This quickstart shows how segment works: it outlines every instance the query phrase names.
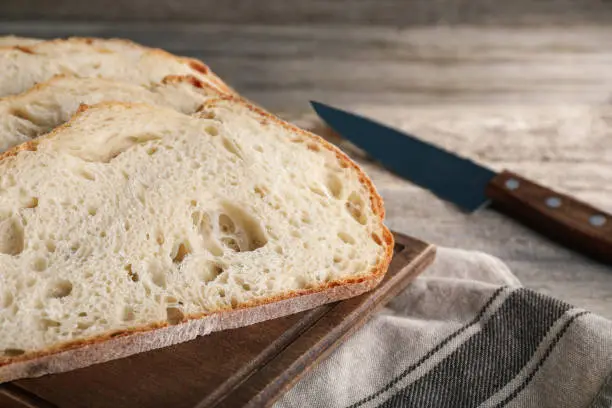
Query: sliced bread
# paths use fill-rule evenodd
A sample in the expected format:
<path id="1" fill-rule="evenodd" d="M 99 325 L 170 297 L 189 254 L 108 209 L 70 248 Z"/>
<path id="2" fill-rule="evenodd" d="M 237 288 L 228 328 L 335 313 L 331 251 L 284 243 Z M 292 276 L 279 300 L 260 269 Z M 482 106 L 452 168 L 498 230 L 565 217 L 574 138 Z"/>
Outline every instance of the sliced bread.
<path id="1" fill-rule="evenodd" d="M 127 40 L 114 39 L 74 38 L 41 41 L 29 46 L 0 47 L 0 97 L 22 93 L 36 84 L 48 80 L 55 75 L 62 74 L 83 77 L 105 78 L 143 85 L 160 82 L 167 75 L 191 75 L 225 93 L 236 93 L 205 65 L 196 59 L 175 56 L 162 50 L 146 47 Z"/>
<path id="2" fill-rule="evenodd" d="M 223 96 L 221 92 L 191 76 L 168 76 L 160 83 L 148 85 L 139 85 L 99 78 L 83 78 L 60 75 L 37 85 L 25 92 L 17 95 L 0 98 L 0 152 L 18 144 L 25 142 L 48 132 L 55 127 L 69 120 L 77 110 L 81 104 L 91 105 L 111 101 L 144 103 L 169 107 L 186 114 L 193 114 L 207 99 Z"/>
<path id="3" fill-rule="evenodd" d="M 359 294 L 376 286 L 386 271 L 392 255 L 393 237 L 383 223 L 383 202 L 365 173 L 336 147 L 236 98 L 226 97 L 206 101 L 201 111 L 190 116 L 168 108 L 139 104 L 105 103 L 81 109 L 70 121 L 46 135 L 0 154 L 0 377 L 0 382 L 74 369 L 189 340 L 213 331 L 253 324 Z"/>

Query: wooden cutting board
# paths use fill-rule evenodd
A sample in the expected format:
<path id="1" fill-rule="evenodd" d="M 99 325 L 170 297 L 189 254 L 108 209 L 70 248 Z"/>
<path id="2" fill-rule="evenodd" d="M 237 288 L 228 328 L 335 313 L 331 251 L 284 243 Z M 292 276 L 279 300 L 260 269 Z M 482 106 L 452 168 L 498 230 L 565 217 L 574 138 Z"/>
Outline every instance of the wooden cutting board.
<path id="1" fill-rule="evenodd" d="M 376 289 L 354 298 L 322 306 L 315 309 L 242 328 L 214 333 L 189 342 L 65 373 L 18 381 L 0 385 L 0 407 L 34 407 L 39 408 L 62 407 L 114 408 L 131 407 L 145 408 L 264 407 L 269 406 L 311 368 L 328 354 L 378 310 L 404 288 L 434 260 L 435 246 L 407 236 L 395 234 L 396 244 L 394 257 L 386 276 Z"/>

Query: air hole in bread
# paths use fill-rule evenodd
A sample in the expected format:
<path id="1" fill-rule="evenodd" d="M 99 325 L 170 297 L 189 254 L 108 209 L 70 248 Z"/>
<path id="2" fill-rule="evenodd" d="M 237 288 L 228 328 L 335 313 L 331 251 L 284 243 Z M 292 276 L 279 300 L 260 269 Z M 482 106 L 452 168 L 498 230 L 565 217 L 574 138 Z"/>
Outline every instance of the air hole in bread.
<path id="1" fill-rule="evenodd" d="M 323 189 L 320 186 L 316 185 L 310 185 L 309 188 L 312 192 L 318 195 L 323 197 L 327 197 L 327 195 Z"/>
<path id="2" fill-rule="evenodd" d="M 9 255 L 18 255 L 23 251 L 25 243 L 24 240 L 24 232 L 23 227 L 20 221 L 12 217 L 10 217 L 0 221 L 0 252 Z"/>
<path id="3" fill-rule="evenodd" d="M 47 269 L 48 265 L 48 261 L 46 258 L 42 257 L 38 257 L 36 258 L 35 258 L 32 264 L 32 267 L 34 271 L 41 272 Z"/>
<path id="4" fill-rule="evenodd" d="M 21 349 L 12 348 L 8 348 L 3 351 L 4 356 L 9 357 L 14 357 L 22 355 L 25 353 L 25 350 Z"/>
<path id="5" fill-rule="evenodd" d="M 300 238 L 302 236 L 300 232 L 297 230 L 292 230 L 291 233 L 292 236 L 298 238 Z"/>
<path id="6" fill-rule="evenodd" d="M 227 137 L 223 137 L 222 139 L 222 143 L 225 149 L 229 152 L 238 157 L 242 159 L 242 155 L 240 149 L 236 143 L 232 140 L 228 139 Z"/>
<path id="7" fill-rule="evenodd" d="M 236 308 L 238 305 L 238 300 L 236 296 L 231 296 L 230 300 L 230 304 L 232 308 Z"/>
<path id="8" fill-rule="evenodd" d="M 203 234 L 208 234 L 212 229 L 211 220 L 209 214 L 204 212 L 198 211 L 192 212 L 192 221 L 194 225 L 199 232 Z"/>
<path id="9" fill-rule="evenodd" d="M 223 207 L 224 212 L 233 222 L 236 229 L 235 237 L 241 250 L 244 251 L 252 251 L 263 247 L 268 241 L 262 228 L 258 221 L 246 211 L 238 206 L 228 202 L 224 202 Z"/>
<path id="10" fill-rule="evenodd" d="M 264 198 L 269 192 L 267 188 L 263 186 L 256 186 L 254 187 L 254 191 L 260 198 Z"/>
<path id="11" fill-rule="evenodd" d="M 345 232 L 340 232 L 339 231 L 338 236 L 343 242 L 351 245 L 355 244 L 355 240 L 352 236 Z"/>
<path id="12" fill-rule="evenodd" d="M 156 237 L 156 241 L 159 245 L 163 245 L 165 241 L 164 234 L 161 232 L 157 232 Z"/>
<path id="13" fill-rule="evenodd" d="M 128 264 L 123 268 L 125 269 L 127 273 L 129 278 L 134 282 L 138 282 L 139 280 L 139 275 L 135 272 L 133 271 L 132 264 Z"/>
<path id="14" fill-rule="evenodd" d="M 64 279 L 60 279 L 52 283 L 46 295 L 50 298 L 63 298 L 70 295 L 73 289 L 73 284 L 68 280 Z"/>
<path id="15" fill-rule="evenodd" d="M 77 252 L 80 248 L 81 247 L 79 242 L 75 242 L 71 244 L 70 248 L 70 252 L 73 253 L 73 254 Z"/>
<path id="16" fill-rule="evenodd" d="M 219 215 L 218 220 L 219 227 L 222 233 L 226 234 L 233 233 L 235 232 L 236 228 L 234 223 L 230 217 L 226 214 L 221 214 Z"/>
<path id="17" fill-rule="evenodd" d="M 99 235 L 100 237 L 105 238 L 107 236 L 107 232 L 105 231 L 101 231 Z"/>
<path id="18" fill-rule="evenodd" d="M 37 207 L 38 207 L 39 201 L 37 197 L 32 197 L 24 204 L 24 208 L 33 209 Z"/>
<path id="19" fill-rule="evenodd" d="M 209 135 L 211 136 L 215 136 L 219 135 L 219 130 L 216 126 L 210 125 L 205 128 L 205 132 Z"/>
<path id="20" fill-rule="evenodd" d="M 182 263 L 186 256 L 192 252 L 192 250 L 188 242 L 181 242 L 174 248 L 173 249 L 171 253 L 171 257 L 173 261 L 173 263 Z"/>
<path id="21" fill-rule="evenodd" d="M 333 198 L 342 199 L 343 185 L 342 180 L 338 176 L 334 174 L 328 174 L 326 181 L 326 185 Z"/>
<path id="22" fill-rule="evenodd" d="M 158 148 L 154 146 L 150 146 L 146 151 L 149 156 L 151 156 L 157 152 L 158 150 Z"/>
<path id="23" fill-rule="evenodd" d="M 221 298 L 225 298 L 226 294 L 225 290 L 223 288 L 219 288 L 218 291 L 218 293 Z"/>
<path id="24" fill-rule="evenodd" d="M 46 318 L 42 318 L 39 323 L 40 327 L 44 330 L 48 330 L 54 328 L 60 327 L 61 323 L 55 320 L 50 319 Z"/>
<path id="25" fill-rule="evenodd" d="M 142 190 L 138 192 L 137 197 L 140 203 L 144 206 L 146 206 L 146 201 L 144 193 Z"/>
<path id="26" fill-rule="evenodd" d="M 93 181 L 95 180 L 95 176 L 91 173 L 83 169 L 79 169 L 77 173 L 79 176 L 83 178 L 88 180 Z"/>
<path id="27" fill-rule="evenodd" d="M 224 267 L 222 265 L 214 263 L 209 263 L 202 269 L 201 280 L 205 283 L 211 282 L 217 278 L 224 271 Z"/>
<path id="28" fill-rule="evenodd" d="M 305 213 L 303 213 L 301 218 L 301 222 L 304 224 L 311 224 L 312 220 L 309 214 Z"/>
<path id="29" fill-rule="evenodd" d="M 91 162 L 108 163 L 120 156 L 124 152 L 134 146 L 144 144 L 151 141 L 160 139 L 159 135 L 145 133 L 126 137 L 119 134 L 111 135 L 108 137 L 103 145 L 99 145 L 94 150 L 90 146 L 85 147 L 81 145 L 71 145 L 67 146 L 74 156 L 86 161 Z"/>
<path id="30" fill-rule="evenodd" d="M 255 150 L 258 152 L 263 153 L 263 151 L 264 151 L 262 146 L 260 145 L 254 145 L 253 148 Z"/>
<path id="31" fill-rule="evenodd" d="M 309 143 L 307 146 L 309 150 L 317 152 L 321 151 L 320 150 L 320 148 L 318 144 L 314 143 Z"/>
<path id="32" fill-rule="evenodd" d="M 166 310 L 167 316 L 167 320 L 170 325 L 175 325 L 181 323 L 185 318 L 185 316 L 183 312 L 180 308 L 176 307 L 167 307 Z"/>
<path id="33" fill-rule="evenodd" d="M 375 234 L 377 233 L 372 233 L 371 236 L 373 240 L 377 245 L 381 245 L 383 244 L 382 240 L 379 235 Z"/>
<path id="34" fill-rule="evenodd" d="M 234 238 L 228 237 L 223 237 L 221 240 L 224 246 L 231 250 L 235 252 L 239 252 L 241 251 L 240 247 L 238 243 Z"/>
<path id="35" fill-rule="evenodd" d="M 33 119 L 34 119 L 29 112 L 27 112 L 24 108 L 20 107 L 15 107 L 11 109 L 10 108 L 9 114 L 13 116 L 30 122 L 35 123 Z"/>
<path id="36" fill-rule="evenodd" d="M 88 214 L 91 216 L 95 216 L 97 213 L 97 208 L 93 207 L 89 207 L 88 210 Z"/>
<path id="37" fill-rule="evenodd" d="M 78 322 L 77 324 L 77 328 L 82 331 L 86 330 L 92 326 L 93 324 L 93 322 Z"/>
<path id="38" fill-rule="evenodd" d="M 85 317 L 87 316 L 87 312 L 81 312 L 77 315 L 80 317 Z"/>
<path id="39" fill-rule="evenodd" d="M 280 246 L 276 246 L 275 248 L 275 252 L 279 254 L 279 255 L 283 255 L 284 251 L 282 247 Z"/>
<path id="40" fill-rule="evenodd" d="M 13 295 L 8 289 L 3 289 L 0 293 L 0 307 L 2 308 L 6 308 L 10 307 L 14 300 Z"/>
<path id="41" fill-rule="evenodd" d="M 290 142 L 297 143 L 303 143 L 305 140 L 301 138 L 294 138 L 290 140 L 292 141 Z"/>
<path id="42" fill-rule="evenodd" d="M 348 198 L 345 206 L 350 215 L 358 222 L 363 225 L 367 224 L 367 219 L 363 211 L 364 203 L 361 197 L 357 193 L 352 191 Z"/>

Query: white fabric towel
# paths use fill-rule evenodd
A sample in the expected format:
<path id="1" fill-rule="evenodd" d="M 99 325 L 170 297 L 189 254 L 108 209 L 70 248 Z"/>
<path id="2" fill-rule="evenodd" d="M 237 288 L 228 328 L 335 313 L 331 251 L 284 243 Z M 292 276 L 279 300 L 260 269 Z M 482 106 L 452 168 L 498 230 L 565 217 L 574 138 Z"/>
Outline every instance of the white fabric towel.
<path id="1" fill-rule="evenodd" d="M 275 404 L 275 408 L 312 407 L 469 407 L 612 408 L 612 322 L 581 309 L 522 287 L 519 281 L 501 261 L 483 253 L 439 248 L 436 262 L 361 329 L 304 377 Z"/>

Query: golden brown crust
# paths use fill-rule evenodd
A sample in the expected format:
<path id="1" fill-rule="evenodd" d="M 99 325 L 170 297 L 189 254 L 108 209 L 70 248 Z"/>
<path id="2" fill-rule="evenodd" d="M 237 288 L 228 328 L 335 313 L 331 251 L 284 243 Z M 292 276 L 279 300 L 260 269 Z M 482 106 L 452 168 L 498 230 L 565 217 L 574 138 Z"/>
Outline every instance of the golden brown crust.
<path id="1" fill-rule="evenodd" d="M 210 95 L 214 95 L 217 97 L 221 97 L 225 95 L 223 92 L 207 83 L 202 81 L 196 77 L 192 75 L 168 75 L 162 79 L 161 84 L 184 83 L 189 83 L 195 88 L 202 90 L 205 94 Z"/>
<path id="2" fill-rule="evenodd" d="M 248 309 L 275 303 L 285 300 L 289 300 L 297 297 L 320 293 L 338 287 L 355 285 L 359 285 L 364 289 L 353 295 L 357 295 L 372 289 L 377 286 L 384 275 L 385 270 L 380 273 L 378 269 L 372 276 L 357 278 L 351 278 L 335 282 L 327 283 L 315 288 L 292 291 L 285 294 L 263 299 L 257 299 L 237 306 L 233 308 L 229 307 L 210 313 L 203 313 L 187 315 L 180 323 L 184 323 L 190 320 L 197 320 L 208 317 L 225 313 Z M 40 352 L 30 353 L 10 358 L 5 361 L 0 361 L 0 367 L 18 362 L 30 360 L 78 348 L 103 342 L 113 338 L 122 337 L 150 331 L 171 326 L 168 322 L 164 321 L 125 330 L 119 330 L 90 338 L 73 341 L 56 346 Z"/>
<path id="3" fill-rule="evenodd" d="M 0 49 L 9 49 L 18 50 L 26 53 L 33 54 L 37 54 L 37 48 L 42 48 L 48 44 L 73 43 L 82 43 L 93 47 L 101 52 L 113 52 L 103 46 L 104 42 L 119 44 L 134 49 L 139 49 L 152 54 L 157 54 L 163 57 L 178 60 L 190 67 L 196 73 L 201 74 L 210 80 L 211 84 L 224 94 L 234 95 L 238 93 L 222 80 L 222 79 L 212 72 L 208 66 L 201 61 L 193 58 L 178 56 L 159 48 L 145 46 L 129 40 L 116 38 L 75 37 L 68 37 L 66 38 L 59 38 L 43 41 L 27 46 L 12 46 L 0 47 Z"/>
<path id="4" fill-rule="evenodd" d="M 383 201 L 371 181 L 360 167 L 338 148 L 320 137 L 281 120 L 273 115 L 237 97 L 227 96 L 204 102 L 203 109 L 211 108 L 222 101 L 229 101 L 240 104 L 264 118 L 291 131 L 311 139 L 335 154 L 338 159 L 346 166 L 350 166 L 358 172 L 360 181 L 368 188 L 373 212 L 379 217 L 385 245 L 385 255 L 368 275 L 325 283 L 313 288 L 293 291 L 280 295 L 263 299 L 258 299 L 242 304 L 237 307 L 223 309 L 210 313 L 204 313 L 188 315 L 184 318 L 183 322 L 208 318 L 225 313 L 234 313 L 299 298 L 317 295 L 323 296 L 326 291 L 351 294 L 343 298 L 357 295 L 373 288 L 381 281 L 389 266 L 393 253 L 394 240 L 390 230 L 383 224 L 384 216 Z M 111 339 L 149 333 L 169 327 L 169 323 L 164 321 L 130 329 L 117 331 L 89 338 L 58 345 L 42 351 L 24 354 L 0 362 L 0 368 L 13 364 L 27 362 L 87 346 L 99 345 Z M 70 121 L 58 127 L 48 134 L 38 139 L 17 146 L 0 155 L 0 161 L 13 156 L 17 156 L 21 151 L 35 150 L 40 141 L 46 139 L 54 137 L 64 129 L 68 127 L 91 107 L 83 105 Z M 120 106 L 124 108 L 141 105 L 118 102 L 103 102 L 92 107 L 111 106 Z M 310 307 L 341 299 L 341 296 L 318 303 L 313 303 Z M 169 78 L 170 82 L 177 79 Z M 5 381 L 0 377 L 0 382 Z"/>
<path id="5" fill-rule="evenodd" d="M 35 52 L 36 48 L 44 46 L 44 44 L 61 43 L 82 43 L 88 45 L 92 45 L 96 42 L 102 42 L 115 43 L 130 47 L 137 49 L 142 48 L 149 48 L 127 39 L 119 38 L 106 38 L 86 37 L 71 36 L 63 38 L 57 38 L 41 41 L 31 45 L 27 46 Z"/>
<path id="6" fill-rule="evenodd" d="M 161 80 L 161 84 L 187 83 L 200 90 L 204 93 L 219 98 L 225 96 L 226 94 L 209 84 L 192 75 L 168 75 Z M 7 101 L 33 94 L 46 88 L 51 86 L 55 83 L 67 78 L 84 79 L 88 79 L 64 74 L 57 74 L 45 81 L 36 84 L 27 90 L 19 94 L 14 95 L 10 95 L 0 98 L 0 101 Z M 107 79 L 110 83 L 115 81 Z M 97 79 L 105 79 L 103 78 L 94 78 Z"/>
<path id="7" fill-rule="evenodd" d="M 318 292 L 246 309 L 237 309 L 210 315 L 200 319 L 192 319 L 182 323 L 139 332 L 134 332 L 122 336 L 118 335 L 108 337 L 92 343 L 79 345 L 72 348 L 45 355 L 41 355 L 33 359 L 26 359 L 15 361 L 10 365 L 0 366 L 0 382 L 26 377 L 34 377 L 46 374 L 67 371 L 139 353 L 188 341 L 211 332 L 245 326 L 303 311 L 330 302 L 349 298 L 370 290 L 379 283 L 380 279 L 334 287 L 326 291 Z"/>
<path id="8" fill-rule="evenodd" d="M 32 54 L 34 54 L 34 52 L 29 46 L 25 46 L 17 45 L 12 48 L 14 48 L 25 53 Z"/>

